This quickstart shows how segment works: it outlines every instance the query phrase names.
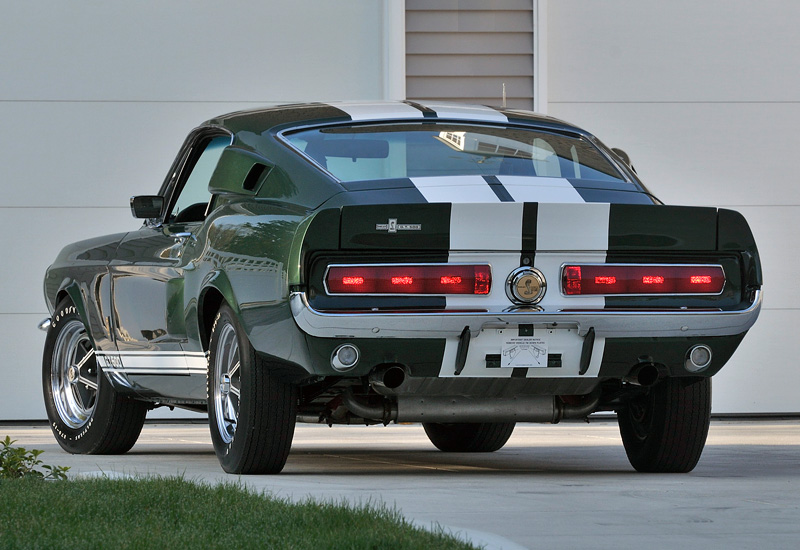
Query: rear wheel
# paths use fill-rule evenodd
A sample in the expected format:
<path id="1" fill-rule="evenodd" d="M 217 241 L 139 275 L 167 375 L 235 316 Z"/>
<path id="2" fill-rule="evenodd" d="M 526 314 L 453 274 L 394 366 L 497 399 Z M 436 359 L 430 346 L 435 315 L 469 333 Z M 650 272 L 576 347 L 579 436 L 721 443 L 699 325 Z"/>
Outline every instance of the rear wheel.
<path id="1" fill-rule="evenodd" d="M 618 421 L 624 446 L 631 465 L 638 471 L 665 473 L 669 472 L 684 473 L 694 469 L 702 453 L 708 433 L 711 408 L 711 379 L 668 378 L 655 386 L 646 394 L 630 402 L 626 408 L 618 411 Z"/>
<path id="2" fill-rule="evenodd" d="M 502 423 L 423 423 L 424 429 L 430 441 L 439 449 L 446 452 L 494 452 L 503 447 L 510 437 L 515 427 L 515 422 L 504 422 Z"/>
<path id="3" fill-rule="evenodd" d="M 57 441 L 64 450 L 76 454 L 119 454 L 128 451 L 135 443 L 141 431 L 147 411 L 147 405 L 117 393 L 99 369 L 91 340 L 72 302 L 65 299 L 56 307 L 46 339 L 43 357 L 42 380 L 45 405 L 50 424 Z"/>
<path id="4" fill-rule="evenodd" d="M 278 473 L 283 469 L 291 447 L 297 411 L 297 392 L 295 386 L 270 374 L 270 365 L 256 354 L 230 307 L 224 303 L 218 313 L 213 326 L 209 346 L 208 387 L 208 404 L 210 431 L 216 454 L 223 469 L 228 473 L 241 474 L 267 474 Z"/>

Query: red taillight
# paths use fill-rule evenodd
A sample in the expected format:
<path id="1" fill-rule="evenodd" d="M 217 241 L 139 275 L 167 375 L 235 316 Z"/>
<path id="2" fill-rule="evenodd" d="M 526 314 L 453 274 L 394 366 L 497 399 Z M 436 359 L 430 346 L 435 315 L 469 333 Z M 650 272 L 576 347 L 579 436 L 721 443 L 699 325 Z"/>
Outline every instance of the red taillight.
<path id="1" fill-rule="evenodd" d="M 331 294 L 415 294 L 426 295 L 465 294 L 484 295 L 489 293 L 491 288 L 491 270 L 489 265 L 432 264 L 428 265 L 366 265 L 330 266 L 326 276 L 326 289 Z"/>
<path id="2" fill-rule="evenodd" d="M 596 276 L 595 279 L 595 283 L 599 285 L 613 285 L 617 283 L 616 277 L 612 276 Z"/>
<path id="3" fill-rule="evenodd" d="M 566 265 L 562 271 L 562 292 L 567 295 L 606 295 L 669 294 L 718 294 L 722 292 L 725 282 L 725 276 L 722 267 L 718 265 L 683 265 L 615 264 L 591 264 L 589 265 Z"/>

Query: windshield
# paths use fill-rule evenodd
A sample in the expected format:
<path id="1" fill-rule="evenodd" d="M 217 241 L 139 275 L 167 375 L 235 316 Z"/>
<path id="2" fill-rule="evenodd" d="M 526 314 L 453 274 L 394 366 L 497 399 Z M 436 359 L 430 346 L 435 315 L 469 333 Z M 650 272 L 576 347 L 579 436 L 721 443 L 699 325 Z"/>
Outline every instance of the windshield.
<path id="1" fill-rule="evenodd" d="M 594 145 L 584 139 L 532 129 L 436 122 L 428 123 L 324 127 L 292 132 L 284 136 L 292 146 L 304 153 L 342 182 L 403 178 L 470 175 L 491 176 L 511 175 L 533 177 L 565 178 L 624 183 L 625 179 Z"/>

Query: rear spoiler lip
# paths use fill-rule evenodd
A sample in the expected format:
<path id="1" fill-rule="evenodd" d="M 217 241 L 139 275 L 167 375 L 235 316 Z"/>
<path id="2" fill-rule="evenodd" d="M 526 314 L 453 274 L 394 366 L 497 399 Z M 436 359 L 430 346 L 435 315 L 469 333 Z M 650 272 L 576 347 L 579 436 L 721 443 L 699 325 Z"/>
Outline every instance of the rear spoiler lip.
<path id="1" fill-rule="evenodd" d="M 762 293 L 760 289 L 754 292 L 752 303 L 744 309 L 731 311 L 687 310 L 664 311 L 660 310 L 625 311 L 601 310 L 595 311 L 542 311 L 460 312 L 456 311 L 428 313 L 376 312 L 330 313 L 316 310 L 311 307 L 304 292 L 293 292 L 290 296 L 290 305 L 293 316 L 301 331 L 315 337 L 360 338 L 435 338 L 458 337 L 467 326 L 474 337 L 482 328 L 516 326 L 520 324 L 532 324 L 542 326 L 577 327 L 579 335 L 584 336 L 592 329 L 598 337 L 668 337 L 673 338 L 727 336 L 743 334 L 755 323 L 762 305 Z"/>

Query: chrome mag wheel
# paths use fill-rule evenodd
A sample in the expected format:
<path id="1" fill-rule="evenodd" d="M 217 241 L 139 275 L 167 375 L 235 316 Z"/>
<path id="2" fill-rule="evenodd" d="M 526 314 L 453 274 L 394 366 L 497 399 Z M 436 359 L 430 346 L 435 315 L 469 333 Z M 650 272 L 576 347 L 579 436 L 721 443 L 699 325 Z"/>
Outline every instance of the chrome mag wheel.
<path id="1" fill-rule="evenodd" d="M 214 358 L 214 383 L 213 392 L 215 416 L 217 426 L 220 437 L 225 444 L 230 444 L 234 437 L 237 427 L 240 408 L 241 383 L 240 368 L 241 364 L 238 341 L 236 331 L 233 325 L 225 323 L 219 332 L 218 351 Z"/>
<path id="2" fill-rule="evenodd" d="M 78 319 L 72 319 L 67 321 L 59 333 L 53 349 L 51 376 L 51 384 L 53 403 L 60 418 L 70 428 L 77 429 L 83 427 L 92 416 L 97 404 L 98 388 L 98 369 L 94 349 L 83 325 Z"/>

